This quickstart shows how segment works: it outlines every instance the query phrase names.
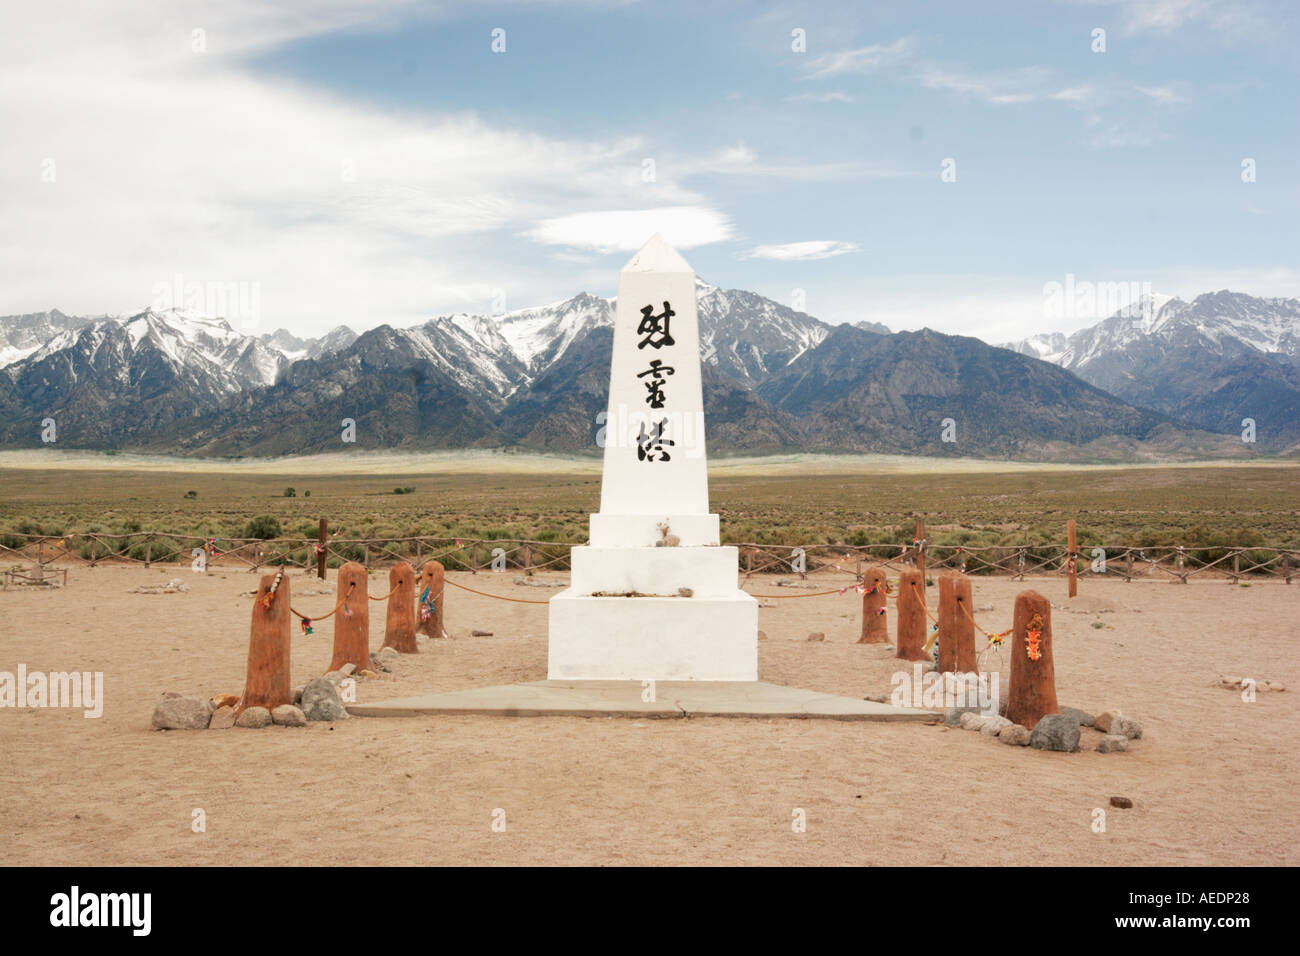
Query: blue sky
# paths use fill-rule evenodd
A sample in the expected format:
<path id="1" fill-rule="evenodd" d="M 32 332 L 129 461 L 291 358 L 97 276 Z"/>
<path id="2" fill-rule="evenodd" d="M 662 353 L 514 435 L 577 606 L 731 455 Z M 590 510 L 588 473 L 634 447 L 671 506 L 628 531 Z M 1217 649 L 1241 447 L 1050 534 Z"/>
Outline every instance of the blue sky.
<path id="1" fill-rule="evenodd" d="M 801 289 L 809 312 L 831 322 L 862 319 L 1003 339 L 1087 324 L 1100 316 L 1044 314 L 1047 282 L 1122 283 L 1185 297 L 1225 287 L 1260 295 L 1300 295 L 1296 7 L 1287 3 L 1181 0 L 1003 3 L 534 3 L 450 5 L 323 0 L 282 4 L 271 14 L 254 3 L 105 5 L 96 20 L 32 11 L 23 44 L 9 38 L 0 115 L 17 134 L 0 147 L 0 199 L 17 211 L 0 272 L 9 299 L 0 310 L 121 311 L 143 307 L 160 281 L 256 284 L 262 325 L 309 333 L 334 325 L 409 324 L 439 313 L 529 307 L 583 291 L 613 295 L 619 268 L 650 231 L 663 231 L 705 280 L 789 301 Z M 1241 181 L 1245 159 L 1255 161 L 1256 182 Z M 52 159 L 59 173 L 53 183 L 37 176 Z M 504 30 L 504 52 L 492 51 L 495 29 Z M 948 159 L 956 181 L 940 178 Z"/>

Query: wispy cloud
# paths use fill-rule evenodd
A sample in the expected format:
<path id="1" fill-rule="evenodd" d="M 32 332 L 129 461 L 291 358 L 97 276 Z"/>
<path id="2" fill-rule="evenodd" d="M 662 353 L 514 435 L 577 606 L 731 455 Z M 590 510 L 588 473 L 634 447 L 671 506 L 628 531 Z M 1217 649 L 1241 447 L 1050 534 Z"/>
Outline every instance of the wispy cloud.
<path id="1" fill-rule="evenodd" d="M 1186 98 L 1170 86 L 1146 86 L 1136 85 L 1135 90 L 1159 104 L 1174 104 L 1187 102 Z"/>
<path id="2" fill-rule="evenodd" d="M 792 243 L 767 245 L 761 245 L 741 254 L 740 258 L 751 259 L 763 259 L 781 261 L 807 261 L 825 259 L 860 251 L 860 247 L 856 243 L 834 240 L 815 240 Z"/>
<path id="3" fill-rule="evenodd" d="M 842 91 L 829 91 L 821 93 L 804 93 L 785 97 L 783 101 L 794 103 L 814 103 L 818 104 L 829 103 L 839 103 L 850 104 L 856 102 L 856 98 Z"/>
<path id="4" fill-rule="evenodd" d="M 733 227 L 727 217 L 712 209 L 700 206 L 684 206 L 645 209 L 597 211 L 561 216 L 542 221 L 528 233 L 532 239 L 542 243 L 588 249 L 601 253 L 638 250 L 653 233 L 659 233 L 673 246 L 684 249 L 723 241 L 733 236 Z"/>
<path id="5" fill-rule="evenodd" d="M 897 63 L 910 55 L 914 47 L 914 41 L 905 36 L 886 44 L 875 44 L 848 50 L 834 51 L 816 57 L 810 65 L 807 75 L 807 79 L 822 79 L 835 76 L 871 73 L 885 66 Z"/>

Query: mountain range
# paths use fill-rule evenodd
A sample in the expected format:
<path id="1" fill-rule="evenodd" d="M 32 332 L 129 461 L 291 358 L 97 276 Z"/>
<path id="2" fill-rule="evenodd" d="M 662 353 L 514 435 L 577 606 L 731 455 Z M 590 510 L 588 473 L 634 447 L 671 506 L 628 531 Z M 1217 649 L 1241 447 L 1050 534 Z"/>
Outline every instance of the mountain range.
<path id="1" fill-rule="evenodd" d="M 1194 299 L 1144 302 L 1070 336 L 1040 335 L 1002 347 L 935 331 L 898 332 L 870 322 L 832 325 L 745 290 L 724 290 L 700 281 L 697 286 L 709 445 L 713 453 L 878 452 L 1030 459 L 1113 460 L 1242 456 L 1300 450 L 1300 301 L 1219 292 Z M 239 457 L 366 449 L 509 447 L 566 452 L 592 451 L 606 400 L 615 300 L 582 293 L 559 303 L 497 315 L 449 314 L 406 329 L 382 325 L 358 335 L 343 324 L 318 339 L 302 339 L 283 330 L 256 336 L 236 332 L 226 321 L 180 310 L 148 310 L 134 315 L 74 317 L 56 311 L 0 318 L 0 447 L 39 447 L 42 421 L 55 419 L 59 446 Z M 1242 417 L 1258 421 L 1258 445 L 1248 447 L 1239 438 Z M 355 446 L 341 443 L 343 419 L 355 421 Z"/>

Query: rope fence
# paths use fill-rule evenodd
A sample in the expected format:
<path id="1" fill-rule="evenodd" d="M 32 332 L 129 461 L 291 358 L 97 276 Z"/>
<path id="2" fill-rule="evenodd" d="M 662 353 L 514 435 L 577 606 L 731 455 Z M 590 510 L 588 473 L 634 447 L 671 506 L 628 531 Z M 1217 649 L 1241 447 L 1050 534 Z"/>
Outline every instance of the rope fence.
<path id="1" fill-rule="evenodd" d="M 330 538 L 323 544 L 311 538 L 217 538 L 161 532 L 104 533 L 78 532 L 58 536 L 0 532 L 0 564 L 17 562 L 45 569 L 129 563 L 144 565 L 189 563 L 194 570 L 286 568 L 314 569 L 322 557 L 330 568 L 354 560 L 371 569 L 406 560 L 417 567 L 434 559 L 450 571 L 531 573 L 569 570 L 569 549 L 584 543 L 517 539 L 478 539 L 423 536 L 388 538 Z M 1111 577 L 1127 581 L 1156 579 L 1184 583 L 1197 578 L 1292 582 L 1300 557 L 1300 547 L 1079 545 L 1074 553 L 1066 544 L 978 545 L 939 545 L 920 538 L 905 544 L 822 544 L 799 546 L 739 543 L 740 569 L 746 582 L 754 575 L 822 575 L 839 571 L 859 579 L 867 566 L 896 571 L 918 567 L 929 573 L 950 569 L 972 575 L 1001 575 L 1019 579 L 1046 574 L 1069 574 L 1072 560 L 1080 578 Z M 779 599 L 796 595 L 764 595 Z"/>

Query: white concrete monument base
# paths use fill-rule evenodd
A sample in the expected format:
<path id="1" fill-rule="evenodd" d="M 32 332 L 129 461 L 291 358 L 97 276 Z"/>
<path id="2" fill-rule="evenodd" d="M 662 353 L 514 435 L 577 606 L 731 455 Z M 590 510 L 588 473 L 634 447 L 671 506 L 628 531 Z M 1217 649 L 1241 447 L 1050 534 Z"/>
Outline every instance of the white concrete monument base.
<path id="1" fill-rule="evenodd" d="M 549 610 L 548 680 L 757 681 L 757 601 L 744 592 L 728 597 L 595 597 L 580 595 L 571 588 L 551 598 Z"/>

